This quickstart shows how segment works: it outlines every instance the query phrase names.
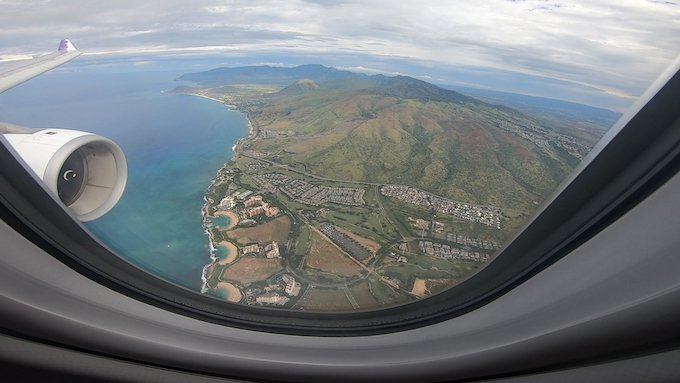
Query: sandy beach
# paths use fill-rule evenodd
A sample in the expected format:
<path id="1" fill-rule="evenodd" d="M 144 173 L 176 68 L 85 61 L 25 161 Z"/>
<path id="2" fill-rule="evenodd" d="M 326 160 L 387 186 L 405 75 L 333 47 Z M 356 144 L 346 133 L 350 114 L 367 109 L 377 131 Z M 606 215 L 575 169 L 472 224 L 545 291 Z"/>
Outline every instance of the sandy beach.
<path id="1" fill-rule="evenodd" d="M 239 289 L 232 284 L 227 282 L 218 282 L 216 289 L 218 291 L 225 291 L 229 294 L 227 300 L 230 302 L 239 302 L 242 298 L 242 294 Z"/>
<path id="2" fill-rule="evenodd" d="M 246 116 L 248 124 L 248 128 L 249 132 L 248 138 L 253 138 L 255 137 L 255 133 L 254 126 L 249 116 L 247 114 Z"/>
<path id="3" fill-rule="evenodd" d="M 426 282 L 428 282 L 424 279 L 416 278 L 411 293 L 419 297 L 423 297 L 427 295 L 428 295 L 427 287 Z"/>
<path id="4" fill-rule="evenodd" d="M 179 93 L 181 94 L 199 97 L 208 99 L 221 103 L 223 103 L 223 101 L 219 99 L 202 94 L 194 93 Z"/>
<path id="5" fill-rule="evenodd" d="M 215 216 L 225 216 L 229 218 L 230 224 L 226 227 L 222 229 L 224 230 L 229 230 L 235 227 L 239 222 L 239 217 L 232 211 L 219 211 L 215 213 Z"/>
<path id="6" fill-rule="evenodd" d="M 238 255 L 238 249 L 235 245 L 228 241 L 222 241 L 218 243 L 217 242 L 217 246 L 227 249 L 228 255 L 225 259 L 219 259 L 218 264 L 223 266 L 232 263 L 237 259 Z"/>

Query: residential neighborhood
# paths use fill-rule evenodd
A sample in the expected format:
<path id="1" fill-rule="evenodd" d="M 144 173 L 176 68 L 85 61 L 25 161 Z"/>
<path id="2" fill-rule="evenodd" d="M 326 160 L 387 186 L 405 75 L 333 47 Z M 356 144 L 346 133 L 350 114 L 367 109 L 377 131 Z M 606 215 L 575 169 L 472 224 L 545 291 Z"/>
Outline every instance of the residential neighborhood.
<path id="1" fill-rule="evenodd" d="M 503 214 L 500 208 L 489 206 L 485 206 L 455 201 L 434 195 L 423 191 L 413 187 L 401 185 L 385 185 L 381 187 L 380 191 L 384 196 L 396 199 L 404 202 L 431 208 L 439 213 L 450 214 L 463 219 L 479 223 L 500 229 L 503 218 Z"/>
<path id="2" fill-rule="evenodd" d="M 313 185 L 303 180 L 278 173 L 268 173 L 261 175 L 253 175 L 252 179 L 264 187 L 268 184 L 275 186 L 285 194 L 298 202 L 310 205 L 318 206 L 325 203 L 333 203 L 352 206 L 360 206 L 364 204 L 363 197 L 365 190 L 358 188 L 349 188 L 318 186 Z"/>
<path id="3" fill-rule="evenodd" d="M 430 256 L 446 259 L 455 259 L 467 261 L 484 262 L 488 261 L 490 257 L 488 254 L 483 253 L 467 249 L 463 249 L 440 243 L 429 241 L 419 241 L 419 247 L 421 251 Z"/>

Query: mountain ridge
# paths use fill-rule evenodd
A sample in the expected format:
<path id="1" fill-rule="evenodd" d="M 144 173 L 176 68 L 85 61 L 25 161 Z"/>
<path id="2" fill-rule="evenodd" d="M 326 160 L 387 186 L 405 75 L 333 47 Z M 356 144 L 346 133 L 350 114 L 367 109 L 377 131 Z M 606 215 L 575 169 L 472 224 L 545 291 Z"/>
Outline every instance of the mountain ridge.
<path id="1" fill-rule="evenodd" d="M 333 80 L 358 77 L 368 77 L 365 75 L 336 69 L 318 64 L 306 64 L 293 67 L 282 67 L 266 65 L 237 67 L 223 67 L 201 72 L 188 73 L 184 74 L 177 79 L 179 81 L 190 81 L 199 83 L 203 85 L 226 85 L 244 83 L 258 83 L 264 81 L 270 84 L 275 83 L 281 85 L 289 85 L 296 80 L 309 79 L 317 83 Z"/>
<path id="2" fill-rule="evenodd" d="M 338 81 L 344 81 L 353 80 L 357 90 L 365 88 L 367 93 L 371 94 L 436 101 L 461 102 L 482 102 L 452 90 L 445 89 L 425 81 L 402 75 L 394 76 L 387 76 L 380 74 L 370 75 L 342 70 L 317 64 L 308 64 L 292 67 L 279 67 L 266 65 L 260 66 L 230 67 L 218 68 L 202 72 L 184 74 L 176 80 L 181 81 L 189 81 L 196 82 L 204 86 L 220 86 L 247 83 L 261 84 L 259 83 L 274 84 L 288 87 L 301 80 L 311 80 L 321 88 L 330 88 L 335 89 L 339 86 Z"/>
<path id="3" fill-rule="evenodd" d="M 550 194 L 563 181 L 590 147 L 578 139 L 555 131 L 535 119 L 507 106 L 495 105 L 407 76 L 364 75 L 317 65 L 308 65 L 294 68 L 267 67 L 221 68 L 212 71 L 184 75 L 180 79 L 201 80 L 200 84 L 236 94 L 222 94 L 219 98 L 247 113 L 254 129 L 254 138 L 244 143 L 244 149 L 277 163 L 324 177 L 357 181 L 411 185 L 452 199 L 496 206 L 515 206 L 527 212 Z M 255 94 L 238 93 L 240 88 L 228 84 L 278 85 L 278 91 Z"/>

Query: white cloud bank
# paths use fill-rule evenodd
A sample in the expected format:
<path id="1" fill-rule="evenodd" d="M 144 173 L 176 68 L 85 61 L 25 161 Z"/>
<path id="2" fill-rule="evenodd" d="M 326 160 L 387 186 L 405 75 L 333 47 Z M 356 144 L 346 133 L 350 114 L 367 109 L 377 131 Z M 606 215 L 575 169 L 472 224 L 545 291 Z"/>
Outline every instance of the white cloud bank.
<path id="1" fill-rule="evenodd" d="M 66 35 L 86 52 L 237 52 L 241 53 L 284 52 L 312 55 L 357 54 L 388 58 L 402 58 L 434 67 L 450 66 L 500 71 L 547 79 L 623 99 L 638 96 L 680 52 L 680 5 L 673 1 L 619 0 L 562 1 L 544 0 L 510 0 L 466 1 L 436 0 L 422 2 L 370 1 L 238 1 L 121 0 L 116 2 L 67 0 L 14 1 L 0 0 L 1 14 L 0 57 L 47 51 L 52 42 Z M 362 61 L 351 65 L 361 67 Z"/>

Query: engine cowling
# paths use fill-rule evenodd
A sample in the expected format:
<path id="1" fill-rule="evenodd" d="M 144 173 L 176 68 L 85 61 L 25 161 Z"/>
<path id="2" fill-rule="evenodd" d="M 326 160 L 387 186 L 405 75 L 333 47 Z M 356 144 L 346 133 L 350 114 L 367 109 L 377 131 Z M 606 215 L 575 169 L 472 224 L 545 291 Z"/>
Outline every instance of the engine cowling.
<path id="1" fill-rule="evenodd" d="M 116 143 L 106 138 L 90 133 L 80 131 L 61 129 L 44 129 L 29 133 L 9 133 L 4 135 L 6 139 L 31 169 L 42 179 L 45 184 L 73 213 L 81 221 L 86 222 L 100 217 L 112 209 L 120 199 L 124 191 L 127 180 L 127 166 L 124 154 Z"/>

